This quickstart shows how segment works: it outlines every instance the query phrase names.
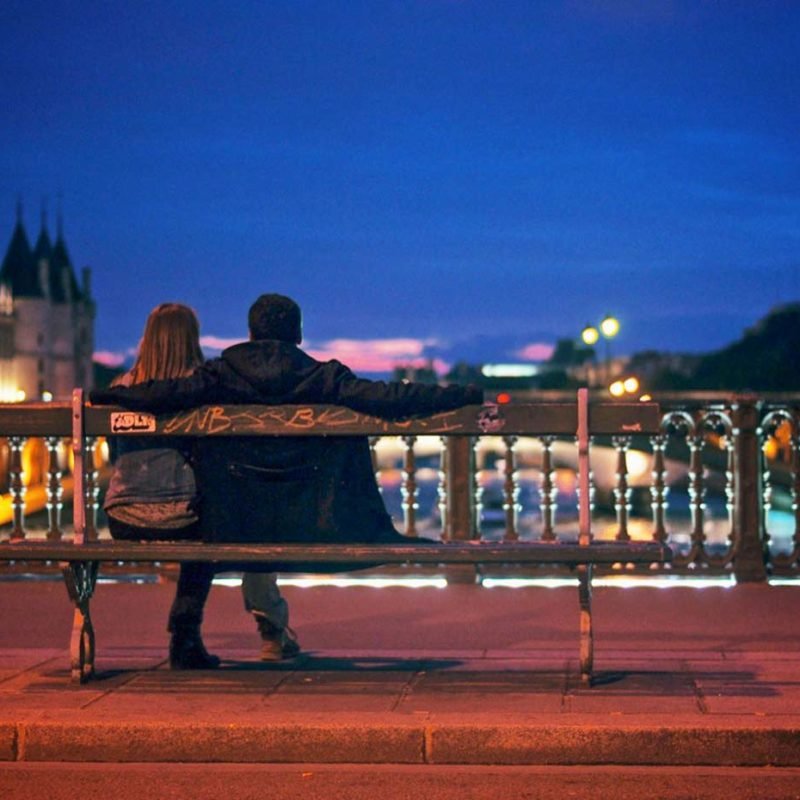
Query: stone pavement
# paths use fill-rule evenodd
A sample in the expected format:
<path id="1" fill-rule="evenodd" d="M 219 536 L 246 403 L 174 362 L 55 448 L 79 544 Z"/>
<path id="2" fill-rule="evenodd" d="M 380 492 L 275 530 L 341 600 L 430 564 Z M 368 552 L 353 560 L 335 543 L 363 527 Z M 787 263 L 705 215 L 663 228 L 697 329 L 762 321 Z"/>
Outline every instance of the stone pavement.
<path id="1" fill-rule="evenodd" d="M 800 766 L 800 586 L 749 585 L 703 588 L 597 587 L 595 597 L 597 683 L 588 689 L 578 679 L 577 589 L 570 587 L 491 588 L 453 583 L 446 588 L 284 587 L 305 655 L 291 662 L 267 665 L 257 661 L 259 643 L 252 620 L 243 612 L 238 588 L 214 586 L 203 631 L 208 649 L 224 658 L 223 669 L 205 672 L 170 672 L 165 665 L 167 637 L 163 629 L 173 584 L 99 584 L 92 607 L 97 636 L 98 679 L 84 686 L 71 686 L 67 651 L 72 611 L 61 581 L 0 580 L 0 761 L 84 761 L 279 762 L 429 764 L 627 764 Z"/>

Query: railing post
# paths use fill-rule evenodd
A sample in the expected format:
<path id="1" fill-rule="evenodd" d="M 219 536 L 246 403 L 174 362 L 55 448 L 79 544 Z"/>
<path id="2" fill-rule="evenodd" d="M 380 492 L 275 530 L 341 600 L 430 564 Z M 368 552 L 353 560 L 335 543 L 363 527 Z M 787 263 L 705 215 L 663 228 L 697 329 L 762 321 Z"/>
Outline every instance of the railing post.
<path id="1" fill-rule="evenodd" d="M 472 436 L 448 436 L 446 444 L 447 455 L 446 486 L 446 516 L 445 539 L 451 541 L 463 541 L 477 538 L 477 525 L 473 479 L 475 467 L 475 458 Z"/>
<path id="2" fill-rule="evenodd" d="M 590 457 L 589 406 L 588 389 L 582 388 L 577 391 L 577 437 L 578 461 L 579 543 L 584 546 L 590 544 L 592 539 L 591 524 L 591 476 Z"/>
<path id="3" fill-rule="evenodd" d="M 759 408 L 756 397 L 751 395 L 736 396 L 732 405 L 734 482 L 733 537 L 735 554 L 733 563 L 736 582 L 752 582 L 765 581 L 767 577 L 764 529 Z"/>
<path id="4" fill-rule="evenodd" d="M 465 541 L 480 537 L 479 531 L 475 485 L 475 473 L 476 465 L 474 436 L 446 436 L 445 511 L 443 537 L 444 541 Z M 453 564 L 446 567 L 445 573 L 449 583 L 471 584 L 477 581 L 477 567 L 468 564 L 460 565 Z"/>

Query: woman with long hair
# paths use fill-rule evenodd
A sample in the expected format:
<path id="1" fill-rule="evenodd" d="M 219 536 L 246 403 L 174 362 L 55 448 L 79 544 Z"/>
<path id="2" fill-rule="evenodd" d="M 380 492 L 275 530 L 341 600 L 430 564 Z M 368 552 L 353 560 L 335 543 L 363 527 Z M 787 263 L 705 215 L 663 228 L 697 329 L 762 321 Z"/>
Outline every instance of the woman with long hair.
<path id="1" fill-rule="evenodd" d="M 172 540 L 199 538 L 198 497 L 191 460 L 192 441 L 176 437 L 114 437 L 111 442 L 114 467 L 104 505 L 112 537 L 117 539 Z M 149 381 L 183 377 L 191 374 L 204 360 L 199 341 L 199 323 L 193 310 L 179 303 L 164 303 L 153 309 L 147 320 L 136 360 L 131 370 L 111 384 L 129 386 Z M 221 661 L 206 651 L 200 633 L 204 605 L 209 593 L 214 572 L 214 565 L 204 562 L 186 562 L 181 565 L 175 599 L 170 610 L 168 628 L 171 634 L 169 654 L 171 669 L 215 669 Z M 288 625 L 288 605 L 280 593 L 274 573 L 245 573 L 242 586 L 246 610 L 252 613 L 261 636 L 261 660 L 274 661 L 297 656 L 301 650 L 294 632 Z"/>
<path id="2" fill-rule="evenodd" d="M 198 538 L 197 495 L 189 441 L 176 438 L 114 437 L 111 441 L 113 470 L 104 504 L 112 537 L 116 539 L 139 540 L 174 540 Z M 179 303 L 164 303 L 153 309 L 147 320 L 138 355 L 132 369 L 111 384 L 128 386 L 152 380 L 181 377 L 191 374 L 204 361 L 199 342 L 199 325 L 193 310 Z M 209 593 L 214 572 L 213 565 L 201 562 L 186 562 L 181 564 L 176 593 L 169 615 L 168 630 L 171 634 L 169 653 L 170 666 L 174 669 L 207 669 L 219 667 L 220 659 L 206 651 L 200 633 L 204 605 Z"/>

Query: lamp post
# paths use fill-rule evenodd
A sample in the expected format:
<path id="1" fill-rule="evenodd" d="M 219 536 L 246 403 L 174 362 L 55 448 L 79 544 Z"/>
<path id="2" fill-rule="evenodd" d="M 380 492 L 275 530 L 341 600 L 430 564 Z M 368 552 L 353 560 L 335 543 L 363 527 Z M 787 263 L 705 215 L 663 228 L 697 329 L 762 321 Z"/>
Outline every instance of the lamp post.
<path id="1" fill-rule="evenodd" d="M 598 342 L 601 337 L 605 340 L 605 383 L 608 384 L 611 376 L 611 348 L 610 341 L 618 334 L 620 327 L 619 321 L 608 313 L 601 321 L 597 327 L 587 323 L 582 332 L 581 337 L 584 343 L 590 346 L 594 346 Z"/>

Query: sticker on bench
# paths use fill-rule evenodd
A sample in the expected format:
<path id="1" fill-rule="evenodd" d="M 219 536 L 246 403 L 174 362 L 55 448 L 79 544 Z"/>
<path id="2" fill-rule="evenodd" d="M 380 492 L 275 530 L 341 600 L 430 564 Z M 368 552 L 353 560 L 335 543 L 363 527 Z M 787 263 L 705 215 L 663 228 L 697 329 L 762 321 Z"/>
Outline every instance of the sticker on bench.
<path id="1" fill-rule="evenodd" d="M 112 412 L 110 416 L 111 433 L 156 432 L 156 417 L 151 414 L 140 412 Z"/>
<path id="2" fill-rule="evenodd" d="M 504 428 L 505 424 L 505 419 L 503 419 L 499 408 L 496 404 L 485 404 L 478 416 L 478 425 L 483 433 L 493 433 L 498 432 Z"/>

